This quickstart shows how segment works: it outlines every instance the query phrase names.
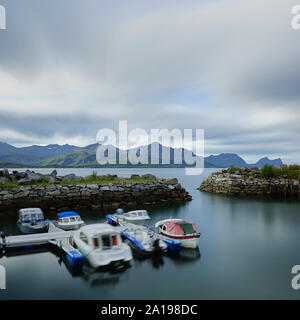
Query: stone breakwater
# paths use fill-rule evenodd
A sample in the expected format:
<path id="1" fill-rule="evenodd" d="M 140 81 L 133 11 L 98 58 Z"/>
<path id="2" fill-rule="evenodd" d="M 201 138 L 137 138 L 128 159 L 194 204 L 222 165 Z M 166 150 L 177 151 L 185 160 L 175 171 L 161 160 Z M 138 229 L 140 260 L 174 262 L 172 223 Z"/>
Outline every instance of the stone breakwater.
<path id="1" fill-rule="evenodd" d="M 246 168 L 244 169 L 240 169 L 232 174 L 227 171 L 229 170 L 223 170 L 220 172 L 216 172 L 209 175 L 204 179 L 198 189 L 201 191 L 221 194 L 243 196 L 262 196 L 266 195 L 270 196 L 289 197 L 293 197 L 300 198 L 299 179 L 292 179 L 281 177 L 276 177 L 268 179 L 261 177 L 258 168 Z"/>
<path id="2" fill-rule="evenodd" d="M 28 207 L 40 207 L 45 210 L 57 210 L 74 209 L 83 207 L 96 208 L 108 208 L 127 207 L 139 205 L 148 205 L 153 204 L 183 202 L 191 200 L 191 197 L 185 189 L 178 183 L 177 179 L 158 179 L 153 181 L 113 183 L 102 184 L 66 184 L 62 185 L 58 184 L 48 185 L 35 185 L 11 187 L 4 187 L 0 188 L 0 211 L 10 211 Z"/>

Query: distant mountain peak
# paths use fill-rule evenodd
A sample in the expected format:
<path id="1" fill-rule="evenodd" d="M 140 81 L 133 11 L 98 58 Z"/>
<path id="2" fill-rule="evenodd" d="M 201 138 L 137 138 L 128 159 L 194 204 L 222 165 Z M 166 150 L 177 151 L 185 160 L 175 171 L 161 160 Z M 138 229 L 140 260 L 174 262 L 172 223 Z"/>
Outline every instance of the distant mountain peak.
<path id="1" fill-rule="evenodd" d="M 265 166 L 263 165 L 268 164 L 278 167 L 283 165 L 282 159 L 278 158 L 272 160 L 267 157 L 264 157 L 262 158 L 255 163 L 255 166 L 260 167 Z"/>
<path id="2" fill-rule="evenodd" d="M 61 164 L 75 167 L 79 164 L 97 164 L 96 159 L 96 150 L 100 143 L 96 143 L 83 147 L 79 147 L 67 144 L 62 145 L 56 144 L 50 144 L 46 146 L 40 146 L 36 145 L 18 148 L 1 141 L 0 144 L 0 161 L 28 166 L 33 165 L 46 165 L 50 164 L 54 166 L 57 164 Z M 274 159 L 272 160 L 267 157 L 264 157 L 254 164 L 247 164 L 245 160 L 236 153 L 223 153 L 216 155 L 211 155 L 205 158 L 205 167 L 228 167 L 231 165 L 242 167 L 252 166 L 261 167 L 267 163 L 268 163 L 274 166 L 280 166 L 283 164 L 281 158 Z M 154 142 L 148 145 L 148 149 L 149 153 L 159 146 L 160 159 L 162 156 L 162 152 L 167 147 L 158 142 Z M 175 148 L 170 147 L 170 165 L 174 163 Z M 148 154 L 149 164 L 151 163 L 149 154 Z M 183 152 L 184 148 L 177 148 Z M 118 155 L 119 149 L 116 148 Z"/>

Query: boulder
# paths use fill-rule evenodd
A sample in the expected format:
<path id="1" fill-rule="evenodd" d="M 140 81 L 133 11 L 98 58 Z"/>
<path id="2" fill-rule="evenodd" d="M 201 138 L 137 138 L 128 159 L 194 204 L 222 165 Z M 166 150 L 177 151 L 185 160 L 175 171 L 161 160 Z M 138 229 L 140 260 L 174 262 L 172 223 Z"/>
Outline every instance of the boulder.
<path id="1" fill-rule="evenodd" d="M 154 175 L 150 174 L 145 174 L 141 176 L 143 177 L 141 178 L 146 179 L 150 179 L 148 180 L 152 179 L 155 179 L 156 177 Z"/>
<path id="2" fill-rule="evenodd" d="M 0 186 L 2 184 L 3 185 L 9 183 L 10 181 L 8 178 L 4 177 L 0 177 Z"/>
<path id="3" fill-rule="evenodd" d="M 57 182 L 56 178 L 51 175 L 50 176 L 48 182 L 51 183 L 56 183 Z"/>
<path id="4" fill-rule="evenodd" d="M 50 174 L 51 177 L 56 178 L 57 174 L 57 171 L 55 170 L 53 170 Z"/>
<path id="5" fill-rule="evenodd" d="M 33 171 L 27 170 L 26 173 L 26 178 L 22 179 L 22 180 L 26 179 L 30 180 L 30 182 L 31 184 L 39 182 L 42 182 L 43 180 L 43 175 L 36 173 Z"/>
<path id="6" fill-rule="evenodd" d="M 9 173 L 8 169 L 4 168 L 6 169 L 3 169 L 3 176 L 7 178 L 9 178 Z"/>
<path id="7" fill-rule="evenodd" d="M 16 172 L 14 175 L 17 180 L 23 179 L 26 178 L 27 175 L 26 172 Z"/>
<path id="8" fill-rule="evenodd" d="M 168 184 L 173 185 L 179 184 L 178 183 L 178 182 L 177 178 L 172 178 L 174 179 L 169 179 L 168 182 Z"/>
<path id="9" fill-rule="evenodd" d="M 83 178 L 75 175 L 76 174 L 71 174 L 67 175 L 63 177 L 63 181 L 68 182 L 78 182 L 82 181 Z"/>
<path id="10" fill-rule="evenodd" d="M 137 179 L 141 178 L 140 175 L 134 174 L 132 174 L 131 177 L 131 179 Z"/>
<path id="11" fill-rule="evenodd" d="M 108 174 L 107 173 L 106 178 L 110 180 L 114 180 L 118 178 L 118 176 L 116 175 Z"/>
<path id="12" fill-rule="evenodd" d="M 22 179 L 21 179 L 17 181 L 17 184 L 20 185 L 28 185 L 32 184 L 32 181 L 30 179 L 26 178 Z"/>
<path id="13" fill-rule="evenodd" d="M 99 188 L 101 189 L 99 190 L 104 191 L 110 191 L 110 188 L 108 186 L 104 186 Z"/>

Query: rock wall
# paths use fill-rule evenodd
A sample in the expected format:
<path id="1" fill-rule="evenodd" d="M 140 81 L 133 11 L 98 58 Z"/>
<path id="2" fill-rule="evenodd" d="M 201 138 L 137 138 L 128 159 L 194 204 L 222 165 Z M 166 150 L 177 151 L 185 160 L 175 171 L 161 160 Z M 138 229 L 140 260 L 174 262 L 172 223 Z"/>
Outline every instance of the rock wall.
<path id="1" fill-rule="evenodd" d="M 0 211 L 12 210 L 14 211 L 21 208 L 32 207 L 40 207 L 46 210 L 74 209 L 82 207 L 91 207 L 95 208 L 110 207 L 127 207 L 132 206 L 165 203 L 183 202 L 191 200 L 191 197 L 185 189 L 183 189 L 176 179 L 158 179 L 155 181 L 135 182 L 121 183 L 95 184 L 75 184 L 61 185 L 57 184 L 42 186 L 24 186 L 0 188 Z"/>
<path id="2" fill-rule="evenodd" d="M 198 189 L 201 191 L 230 195 L 247 196 L 247 195 L 260 196 L 265 195 L 283 197 L 293 197 L 300 198 L 299 179 L 290 179 L 282 177 L 279 177 L 267 179 L 260 177 L 259 172 L 255 172 L 255 169 L 240 169 L 240 171 L 233 174 L 228 173 L 226 169 L 221 172 L 212 173 L 204 179 Z"/>

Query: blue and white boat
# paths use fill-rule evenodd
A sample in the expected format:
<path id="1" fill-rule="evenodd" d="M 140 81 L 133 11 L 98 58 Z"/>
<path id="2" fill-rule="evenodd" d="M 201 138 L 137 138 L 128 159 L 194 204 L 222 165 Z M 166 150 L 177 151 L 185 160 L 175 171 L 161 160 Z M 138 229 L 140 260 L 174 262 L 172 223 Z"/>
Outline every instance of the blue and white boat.
<path id="1" fill-rule="evenodd" d="M 56 226 L 64 230 L 73 230 L 78 229 L 85 224 L 84 223 L 84 222 L 79 215 L 79 214 L 73 211 L 69 211 L 67 212 L 62 212 L 57 214 L 57 220 L 53 221 Z"/>
<path id="2" fill-rule="evenodd" d="M 162 239 L 158 234 L 149 228 L 144 226 L 139 226 L 134 224 L 128 223 L 125 230 L 124 229 L 123 234 L 129 241 L 129 243 L 132 247 L 145 254 L 162 254 L 168 250 L 168 246 Z"/>
<path id="3" fill-rule="evenodd" d="M 123 209 L 117 209 L 116 213 L 112 215 L 107 215 L 106 218 L 109 223 L 113 225 L 126 226 L 128 223 L 138 225 L 144 225 L 144 223 L 148 220 L 150 220 L 147 210 L 139 210 L 131 211 L 124 213 Z"/>
<path id="4" fill-rule="evenodd" d="M 113 226 L 121 226 L 125 228 L 123 234 L 130 242 L 132 246 L 141 251 L 147 253 L 164 252 L 166 249 L 174 251 L 175 250 L 179 250 L 181 246 L 181 242 L 174 239 L 168 239 L 163 237 L 156 231 L 150 228 L 143 225 L 145 221 L 150 219 L 150 218 L 146 210 L 142 210 L 132 211 L 126 213 L 121 209 L 117 209 L 115 214 L 106 216 L 107 223 Z M 134 220 L 134 223 L 130 222 Z"/>

